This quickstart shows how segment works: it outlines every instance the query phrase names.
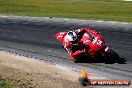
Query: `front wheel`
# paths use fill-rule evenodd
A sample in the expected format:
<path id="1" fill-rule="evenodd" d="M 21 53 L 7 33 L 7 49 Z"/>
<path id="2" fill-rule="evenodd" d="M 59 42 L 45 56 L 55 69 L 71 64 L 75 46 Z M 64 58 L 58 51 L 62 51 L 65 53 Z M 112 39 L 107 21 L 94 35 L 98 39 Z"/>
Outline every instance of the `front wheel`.
<path id="1" fill-rule="evenodd" d="M 72 60 L 76 63 L 80 62 L 77 60 L 76 60 Z"/>
<path id="2" fill-rule="evenodd" d="M 80 56 L 77 56 L 76 59 L 72 60 L 76 63 L 79 63 L 80 61 Z"/>
<path id="3" fill-rule="evenodd" d="M 73 61 L 76 63 L 84 62 L 84 57 L 85 59 L 84 54 L 79 54 L 78 57 L 77 55 Z"/>

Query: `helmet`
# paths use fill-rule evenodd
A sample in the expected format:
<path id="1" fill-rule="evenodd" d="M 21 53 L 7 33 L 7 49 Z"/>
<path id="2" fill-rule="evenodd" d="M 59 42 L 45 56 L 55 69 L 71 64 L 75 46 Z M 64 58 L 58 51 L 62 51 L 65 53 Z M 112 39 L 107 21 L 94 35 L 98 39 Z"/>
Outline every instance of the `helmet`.
<path id="1" fill-rule="evenodd" d="M 66 36 L 69 41 L 72 42 L 76 41 L 77 39 L 77 34 L 73 31 L 69 31 Z"/>

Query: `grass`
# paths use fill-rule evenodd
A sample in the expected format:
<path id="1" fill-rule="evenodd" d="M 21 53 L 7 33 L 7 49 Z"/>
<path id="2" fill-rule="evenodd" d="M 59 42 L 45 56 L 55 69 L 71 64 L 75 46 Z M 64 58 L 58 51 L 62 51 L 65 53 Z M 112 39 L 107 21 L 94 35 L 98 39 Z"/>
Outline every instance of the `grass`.
<path id="1" fill-rule="evenodd" d="M 0 80 L 0 88 L 15 88 L 14 85 L 9 82 L 4 80 Z"/>
<path id="2" fill-rule="evenodd" d="M 132 2 L 127 2 L 116 0 L 118 1 L 112 0 L 87 0 L 83 1 L 67 0 L 0 0 L 0 14 L 24 15 L 29 16 L 43 16 L 50 17 L 48 16 L 58 17 L 83 19 L 90 20 L 106 20 L 117 21 L 132 22 Z"/>

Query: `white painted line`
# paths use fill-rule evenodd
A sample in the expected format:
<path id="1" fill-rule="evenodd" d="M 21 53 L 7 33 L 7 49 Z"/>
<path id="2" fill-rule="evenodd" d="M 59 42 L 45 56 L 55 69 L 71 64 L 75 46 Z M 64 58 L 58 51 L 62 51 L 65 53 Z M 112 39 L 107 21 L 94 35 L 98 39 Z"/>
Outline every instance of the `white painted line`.
<path id="1" fill-rule="evenodd" d="M 9 17 L 7 16 L 0 16 L 3 17 Z"/>
<path id="2" fill-rule="evenodd" d="M 87 21 L 85 20 L 79 20 L 82 21 Z"/>
<path id="3" fill-rule="evenodd" d="M 129 22 L 122 22 L 114 21 L 110 21 L 96 20 L 83 20 L 75 19 L 61 18 L 55 18 L 54 16 L 54 19 L 66 20 L 71 21 L 75 20 L 78 21 L 86 21 L 91 22 L 89 21 L 94 22 L 98 22 L 96 23 L 102 22 L 107 23 L 105 22 L 116 24 L 117 23 L 128 24 L 132 24 L 132 22 L 128 23 Z M 48 17 L 36 17 L 22 16 L 15 16 L 9 15 L 11 16 L 5 15 L 0 15 L 0 17 L 6 17 L 4 18 L 8 17 L 7 18 L 13 17 L 11 18 L 27 18 L 31 19 L 31 18 L 35 20 L 36 19 L 42 19 L 40 20 L 47 19 L 52 19 Z"/>
<path id="4" fill-rule="evenodd" d="M 132 0 L 123 0 L 126 1 L 132 1 Z"/>
<path id="5" fill-rule="evenodd" d="M 103 21 L 94 21 L 97 22 L 105 22 Z"/>
<path id="6" fill-rule="evenodd" d="M 48 50 L 48 52 L 51 52 L 53 50 Z"/>
<path id="7" fill-rule="evenodd" d="M 65 20 L 69 20 L 71 19 L 65 18 L 63 19 Z"/>
<path id="8" fill-rule="evenodd" d="M 64 66 L 57 64 L 56 63 L 56 67 L 64 70 L 67 70 L 68 68 Z"/>

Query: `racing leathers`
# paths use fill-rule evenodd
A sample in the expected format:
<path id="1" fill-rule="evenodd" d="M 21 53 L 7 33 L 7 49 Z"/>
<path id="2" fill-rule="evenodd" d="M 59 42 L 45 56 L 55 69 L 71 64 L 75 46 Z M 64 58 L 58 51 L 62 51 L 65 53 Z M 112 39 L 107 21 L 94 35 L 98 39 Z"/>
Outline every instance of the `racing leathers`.
<path id="1" fill-rule="evenodd" d="M 69 41 L 68 40 L 66 36 L 64 36 L 63 43 L 64 48 L 67 50 L 70 56 L 73 60 L 76 60 L 76 57 L 81 53 L 85 53 L 86 49 L 88 50 L 90 47 L 92 43 L 94 36 L 92 35 L 96 34 L 96 31 L 92 30 L 88 28 L 79 28 L 81 29 L 73 30 L 77 35 L 78 36 L 77 40 L 73 42 Z"/>

